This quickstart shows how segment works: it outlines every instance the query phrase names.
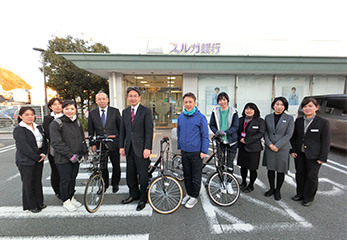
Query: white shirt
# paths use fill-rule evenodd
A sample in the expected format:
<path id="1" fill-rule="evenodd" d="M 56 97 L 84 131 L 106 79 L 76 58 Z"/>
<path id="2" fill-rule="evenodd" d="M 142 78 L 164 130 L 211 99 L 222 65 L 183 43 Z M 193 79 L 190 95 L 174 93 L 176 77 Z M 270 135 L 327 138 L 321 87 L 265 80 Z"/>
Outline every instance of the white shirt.
<path id="1" fill-rule="evenodd" d="M 25 127 L 32 132 L 36 140 L 36 141 L 38 148 L 41 148 L 43 143 L 43 137 L 41 133 L 38 129 L 37 126 L 39 125 L 34 122 L 33 123 L 34 130 L 33 128 L 22 121 L 18 124 L 22 127 Z"/>
<path id="2" fill-rule="evenodd" d="M 135 116 L 138 108 L 140 104 L 139 102 L 135 107 L 131 106 L 131 110 L 134 109 L 134 116 Z"/>
<path id="3" fill-rule="evenodd" d="M 51 112 L 50 116 L 54 117 L 54 119 L 56 119 L 64 115 L 63 114 L 63 113 L 56 114 L 53 112 Z"/>
<path id="4" fill-rule="evenodd" d="M 103 109 L 99 107 L 99 110 L 100 118 L 102 118 L 102 110 L 104 110 L 105 114 L 105 119 L 107 119 L 107 116 L 108 106 L 104 109 Z"/>

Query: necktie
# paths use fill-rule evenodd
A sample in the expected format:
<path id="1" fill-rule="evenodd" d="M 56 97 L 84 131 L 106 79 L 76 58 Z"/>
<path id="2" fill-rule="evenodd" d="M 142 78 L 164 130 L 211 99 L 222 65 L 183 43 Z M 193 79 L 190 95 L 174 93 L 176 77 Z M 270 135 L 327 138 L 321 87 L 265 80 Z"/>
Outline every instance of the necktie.
<path id="1" fill-rule="evenodd" d="M 134 113 L 134 108 L 132 108 L 131 113 L 131 124 L 133 124 L 135 114 Z"/>
<path id="2" fill-rule="evenodd" d="M 102 112 L 102 114 L 101 119 L 103 128 L 105 128 L 106 120 L 105 114 L 105 110 L 101 110 Z"/>

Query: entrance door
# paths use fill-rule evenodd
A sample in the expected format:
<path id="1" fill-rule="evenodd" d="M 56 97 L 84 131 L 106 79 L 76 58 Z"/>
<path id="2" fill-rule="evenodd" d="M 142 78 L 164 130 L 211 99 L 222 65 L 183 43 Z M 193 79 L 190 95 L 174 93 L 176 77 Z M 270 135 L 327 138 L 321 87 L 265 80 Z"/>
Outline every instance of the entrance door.
<path id="1" fill-rule="evenodd" d="M 141 104 L 145 105 L 151 109 L 153 114 L 153 119 L 156 129 L 170 129 L 176 127 L 178 115 L 182 112 L 182 76 L 153 75 L 125 75 L 123 84 L 124 88 L 124 92 L 126 93 L 126 88 L 130 86 L 139 86 L 142 92 L 141 95 Z M 125 97 L 125 102 L 128 104 Z"/>

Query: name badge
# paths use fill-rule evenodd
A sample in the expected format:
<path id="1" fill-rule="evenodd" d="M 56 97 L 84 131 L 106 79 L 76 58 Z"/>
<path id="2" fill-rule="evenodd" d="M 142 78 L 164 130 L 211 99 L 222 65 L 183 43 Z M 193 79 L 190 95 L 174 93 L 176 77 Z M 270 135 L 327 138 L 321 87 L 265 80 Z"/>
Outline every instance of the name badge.
<path id="1" fill-rule="evenodd" d="M 259 129 L 259 126 L 252 126 L 253 129 Z"/>
<path id="2" fill-rule="evenodd" d="M 286 123 L 286 120 L 283 120 L 283 123 Z"/>
<path id="3" fill-rule="evenodd" d="M 319 129 L 311 129 L 311 132 L 319 132 Z"/>
<path id="4" fill-rule="evenodd" d="M 242 138 L 246 137 L 246 133 L 245 132 L 241 132 L 241 137 L 244 137 Z"/>

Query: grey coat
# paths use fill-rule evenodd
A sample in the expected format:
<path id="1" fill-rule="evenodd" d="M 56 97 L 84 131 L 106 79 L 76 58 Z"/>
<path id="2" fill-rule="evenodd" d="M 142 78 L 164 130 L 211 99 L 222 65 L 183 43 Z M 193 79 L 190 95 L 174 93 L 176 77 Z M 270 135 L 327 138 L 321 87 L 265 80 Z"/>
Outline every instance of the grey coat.
<path id="1" fill-rule="evenodd" d="M 289 152 L 291 148 L 290 140 L 292 136 L 294 129 L 294 121 L 293 117 L 285 113 L 283 113 L 278 122 L 276 128 L 275 127 L 274 114 L 270 114 L 265 117 L 266 130 L 264 140 L 265 138 L 265 148 L 263 160 L 263 166 L 266 166 L 268 170 L 277 171 L 283 173 L 287 173 L 289 166 L 289 161 L 290 157 Z M 273 144 L 280 150 L 277 152 L 272 151 L 268 146 Z"/>

